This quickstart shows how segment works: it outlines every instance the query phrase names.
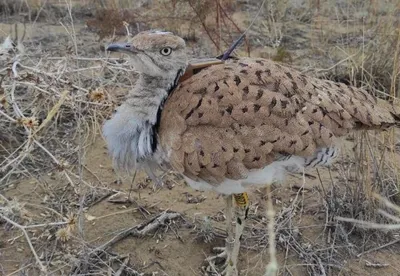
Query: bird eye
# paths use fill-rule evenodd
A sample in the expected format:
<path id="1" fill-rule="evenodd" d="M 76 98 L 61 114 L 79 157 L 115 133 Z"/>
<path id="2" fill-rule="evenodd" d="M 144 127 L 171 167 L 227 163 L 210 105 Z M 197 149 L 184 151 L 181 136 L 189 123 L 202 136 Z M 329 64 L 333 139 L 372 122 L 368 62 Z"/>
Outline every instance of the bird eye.
<path id="1" fill-rule="evenodd" d="M 170 47 L 164 47 L 166 48 L 162 48 L 160 52 L 162 55 L 167 56 L 171 54 L 172 50 Z"/>

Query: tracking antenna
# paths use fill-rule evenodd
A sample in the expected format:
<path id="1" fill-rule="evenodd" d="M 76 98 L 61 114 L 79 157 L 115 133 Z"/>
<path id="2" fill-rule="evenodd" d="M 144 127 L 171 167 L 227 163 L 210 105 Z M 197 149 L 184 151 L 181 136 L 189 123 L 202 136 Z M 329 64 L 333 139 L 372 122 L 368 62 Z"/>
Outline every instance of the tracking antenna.
<path id="1" fill-rule="evenodd" d="M 224 63 L 227 59 L 231 58 L 231 54 L 243 40 L 245 38 L 246 34 L 250 29 L 260 14 L 263 7 L 266 1 L 264 0 L 260 6 L 258 12 L 246 30 L 241 35 L 224 53 L 220 55 L 215 58 L 208 59 L 204 59 L 199 61 L 193 61 L 189 63 L 183 75 L 179 77 L 178 84 L 186 80 L 199 72 L 205 68 L 215 65 Z"/>
<path id="2" fill-rule="evenodd" d="M 235 49 L 243 40 L 245 38 L 246 34 L 250 29 L 255 22 L 258 17 L 259 16 L 266 1 L 267 0 L 264 0 L 261 4 L 257 13 L 253 20 L 248 27 L 243 33 L 222 55 L 216 57 L 216 58 L 221 60 L 224 61 L 231 57 L 231 54 Z"/>

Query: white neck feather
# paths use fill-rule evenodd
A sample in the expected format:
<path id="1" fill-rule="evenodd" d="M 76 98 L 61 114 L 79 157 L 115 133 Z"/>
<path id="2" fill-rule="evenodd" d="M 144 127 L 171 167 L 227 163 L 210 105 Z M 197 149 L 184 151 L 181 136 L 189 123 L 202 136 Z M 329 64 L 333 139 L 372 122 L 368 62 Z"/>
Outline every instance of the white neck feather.
<path id="1" fill-rule="evenodd" d="M 138 80 L 134 88 L 128 95 L 126 100 L 122 105 L 118 107 L 110 120 L 106 121 L 103 127 L 103 133 L 110 153 L 117 168 L 130 171 L 137 167 L 138 164 L 156 160 L 151 160 L 157 148 L 157 127 L 158 113 L 170 91 L 175 85 L 176 80 L 180 77 L 168 78 L 160 78 L 141 75 Z"/>

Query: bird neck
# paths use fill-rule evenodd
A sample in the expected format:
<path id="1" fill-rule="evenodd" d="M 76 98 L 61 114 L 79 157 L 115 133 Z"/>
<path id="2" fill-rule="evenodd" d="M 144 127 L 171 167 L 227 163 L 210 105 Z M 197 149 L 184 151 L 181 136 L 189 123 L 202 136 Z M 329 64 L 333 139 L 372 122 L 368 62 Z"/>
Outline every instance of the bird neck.
<path id="1" fill-rule="evenodd" d="M 117 108 L 116 112 L 111 119 L 106 122 L 103 127 L 103 133 L 107 143 L 110 153 L 113 157 L 115 165 L 126 170 L 131 170 L 136 168 L 138 163 L 144 163 L 148 161 L 158 161 L 153 159 L 158 146 L 158 130 L 160 123 L 162 108 L 169 94 L 175 87 L 183 70 L 174 77 L 168 77 L 164 78 L 145 75 L 140 76 L 134 88 L 128 95 L 123 104 Z"/>
<path id="2" fill-rule="evenodd" d="M 140 90 L 139 93 L 144 89 L 149 90 L 154 90 L 161 89 L 166 91 L 170 90 L 176 85 L 177 81 L 177 80 L 182 73 L 181 74 L 182 70 L 176 74 L 168 76 L 153 76 L 144 74 L 140 74 L 136 85 L 134 91 L 138 89 Z"/>
<path id="3" fill-rule="evenodd" d="M 164 77 L 151 76 L 143 74 L 140 75 L 134 88 L 128 95 L 125 104 L 131 106 L 133 112 L 136 113 L 138 120 L 147 121 L 154 125 L 159 118 L 157 117 L 162 109 L 164 103 L 168 96 L 175 87 L 183 71 L 183 69 L 174 76 Z"/>

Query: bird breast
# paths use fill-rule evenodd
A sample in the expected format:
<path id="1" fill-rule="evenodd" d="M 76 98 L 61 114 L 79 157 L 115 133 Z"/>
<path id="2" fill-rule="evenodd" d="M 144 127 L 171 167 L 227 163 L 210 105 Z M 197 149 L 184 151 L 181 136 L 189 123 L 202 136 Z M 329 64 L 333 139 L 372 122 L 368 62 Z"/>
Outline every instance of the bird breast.
<path id="1" fill-rule="evenodd" d="M 127 171 L 131 171 L 136 168 L 139 163 L 152 156 L 153 152 L 153 142 L 154 140 L 153 125 L 149 120 L 144 120 L 134 112 L 132 110 L 127 104 L 122 104 L 114 114 L 110 120 L 106 121 L 103 127 L 103 134 L 108 146 L 109 152 L 112 157 L 115 167 Z"/>

